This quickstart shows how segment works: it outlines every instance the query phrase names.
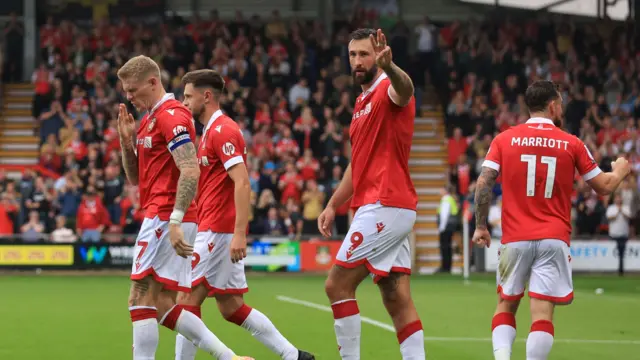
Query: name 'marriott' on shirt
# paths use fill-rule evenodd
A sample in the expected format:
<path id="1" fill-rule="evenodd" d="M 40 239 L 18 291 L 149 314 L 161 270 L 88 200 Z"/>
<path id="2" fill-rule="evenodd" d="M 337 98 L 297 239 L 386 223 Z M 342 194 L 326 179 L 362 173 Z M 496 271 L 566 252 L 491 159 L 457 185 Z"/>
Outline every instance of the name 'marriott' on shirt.
<path id="1" fill-rule="evenodd" d="M 511 140 L 511 146 L 522 146 L 537 147 L 556 148 L 560 150 L 567 150 L 568 148 L 569 141 L 543 137 L 513 137 Z"/>

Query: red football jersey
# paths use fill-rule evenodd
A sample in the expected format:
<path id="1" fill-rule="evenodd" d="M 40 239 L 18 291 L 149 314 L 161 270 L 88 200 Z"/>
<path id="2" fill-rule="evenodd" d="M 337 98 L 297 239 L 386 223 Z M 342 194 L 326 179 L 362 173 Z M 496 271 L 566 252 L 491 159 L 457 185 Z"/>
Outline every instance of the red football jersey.
<path id="1" fill-rule="evenodd" d="M 352 144 L 352 156 L 351 165 L 354 190 L 351 205 L 354 208 L 378 202 L 386 206 L 416 210 L 417 204 L 417 195 L 410 176 L 408 164 L 414 129 L 415 107 L 415 100 L 413 96 L 409 103 L 403 107 L 396 105 L 389 96 L 390 82 L 385 73 L 379 76 L 370 89 L 364 92 L 357 98 L 349 131 Z"/>
<path id="2" fill-rule="evenodd" d="M 502 243 L 544 239 L 558 239 L 570 243 L 571 227 L 571 197 L 573 190 L 575 168 L 585 180 L 590 180 L 602 172 L 585 145 L 580 139 L 554 126 L 552 120 L 541 118 L 533 118 L 524 123 L 501 133 L 494 139 L 482 165 L 501 172 L 503 188 L 502 201 Z"/>
<path id="3" fill-rule="evenodd" d="M 180 146 L 195 139 L 195 128 L 190 111 L 174 98 L 174 94 L 166 94 L 151 111 L 144 116 L 137 132 L 137 152 L 139 171 L 139 181 L 140 203 L 146 218 L 152 218 L 157 215 L 162 221 L 168 221 L 175 204 L 179 176 L 180 172 L 173 159 L 171 151 Z M 195 222 L 197 214 L 196 204 L 194 200 L 187 210 L 183 219 L 184 222 Z"/>
<path id="4" fill-rule="evenodd" d="M 227 171 L 233 166 L 240 163 L 246 163 L 247 150 L 242 133 L 238 125 L 230 118 L 218 110 L 212 116 L 203 133 L 201 142 L 198 148 L 198 160 L 201 172 L 199 182 L 197 198 L 198 210 L 198 232 L 210 230 L 217 233 L 234 233 L 235 225 L 235 187 L 234 182 L 228 175 Z"/>

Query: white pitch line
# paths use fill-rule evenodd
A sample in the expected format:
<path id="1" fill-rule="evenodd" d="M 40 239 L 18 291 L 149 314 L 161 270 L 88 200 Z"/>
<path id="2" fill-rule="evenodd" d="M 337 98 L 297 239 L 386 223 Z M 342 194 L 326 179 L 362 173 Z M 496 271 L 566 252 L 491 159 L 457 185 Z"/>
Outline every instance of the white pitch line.
<path id="1" fill-rule="evenodd" d="M 582 339 L 554 339 L 554 343 L 561 343 L 594 344 L 604 344 L 627 345 L 640 345 L 640 340 L 600 340 L 596 339 L 592 340 Z M 318 310 L 331 313 L 332 311 L 331 307 L 307 301 L 280 295 L 276 298 L 281 301 L 299 305 Z M 424 337 L 425 341 L 454 342 L 491 342 L 492 338 L 462 337 Z M 366 317 L 361 315 L 361 321 L 391 332 L 396 332 L 395 328 L 391 325 Z M 522 342 L 526 342 L 526 339 L 516 339 L 516 341 Z"/>

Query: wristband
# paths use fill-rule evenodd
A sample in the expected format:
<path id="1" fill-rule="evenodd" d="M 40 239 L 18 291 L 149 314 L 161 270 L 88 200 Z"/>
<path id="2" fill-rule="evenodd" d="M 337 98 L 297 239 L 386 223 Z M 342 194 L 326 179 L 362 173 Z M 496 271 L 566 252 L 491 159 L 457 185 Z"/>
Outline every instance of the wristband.
<path id="1" fill-rule="evenodd" d="M 174 209 L 170 216 L 170 218 L 169 223 L 172 224 L 180 225 L 182 222 L 185 212 L 181 210 L 175 209 Z"/>

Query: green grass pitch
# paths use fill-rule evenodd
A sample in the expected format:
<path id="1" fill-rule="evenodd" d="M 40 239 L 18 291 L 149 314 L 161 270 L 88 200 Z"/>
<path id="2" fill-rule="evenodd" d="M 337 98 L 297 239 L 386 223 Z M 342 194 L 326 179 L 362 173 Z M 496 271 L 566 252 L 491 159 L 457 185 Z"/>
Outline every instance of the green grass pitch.
<path id="1" fill-rule="evenodd" d="M 129 283 L 126 276 L 45 276 L 0 276 L 0 360 L 98 360 L 131 359 L 131 329 L 127 305 Z M 575 276 L 575 304 L 556 310 L 556 339 L 550 360 L 640 359 L 640 277 L 581 276 Z M 425 329 L 427 358 L 434 360 L 491 360 L 490 323 L 496 300 L 494 280 L 492 275 L 476 275 L 465 285 L 459 276 L 414 276 L 412 291 Z M 315 353 L 318 360 L 339 360 L 333 329 L 333 322 L 323 290 L 324 276 L 254 274 L 249 277 L 250 292 L 246 296 L 247 303 L 267 314 L 285 336 L 298 347 Z M 400 359 L 398 344 L 394 333 L 389 328 L 390 321 L 382 306 L 377 288 L 367 280 L 358 291 L 358 300 L 362 316 L 375 321 L 362 324 L 362 360 L 385 360 Z M 210 329 L 239 354 L 255 356 L 257 360 L 274 360 L 278 359 L 242 329 L 221 319 L 212 298 L 203 307 L 203 317 Z M 525 300 L 517 317 L 518 335 L 512 360 L 525 360 L 525 340 L 530 324 L 527 305 Z M 156 356 L 157 360 L 173 360 L 174 334 L 162 327 L 160 345 Z M 594 293 L 595 288 L 604 288 L 604 293 L 598 296 Z M 205 353 L 199 353 L 197 359 L 209 359 Z"/>

